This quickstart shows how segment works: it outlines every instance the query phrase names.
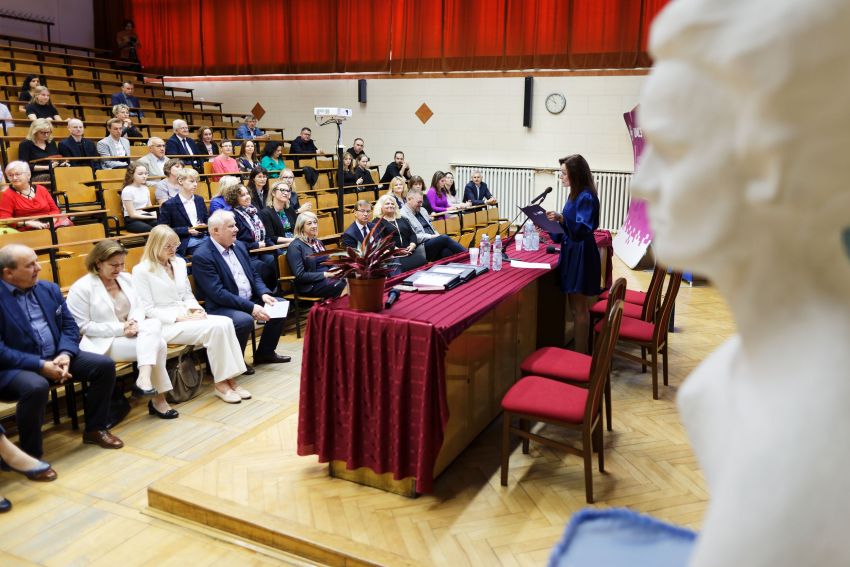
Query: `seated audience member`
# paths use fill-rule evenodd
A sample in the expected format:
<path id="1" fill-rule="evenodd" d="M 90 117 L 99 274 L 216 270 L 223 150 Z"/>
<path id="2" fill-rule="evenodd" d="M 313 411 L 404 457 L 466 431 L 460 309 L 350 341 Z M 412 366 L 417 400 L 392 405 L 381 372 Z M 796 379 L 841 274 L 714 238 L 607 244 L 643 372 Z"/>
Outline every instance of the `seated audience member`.
<path id="1" fill-rule="evenodd" d="M 170 157 L 180 157 L 184 164 L 190 166 L 199 172 L 203 171 L 203 159 L 199 158 L 190 157 L 201 153 L 194 141 L 189 136 L 189 127 L 185 120 L 179 119 L 173 121 L 173 135 L 166 142 L 166 154 Z"/>
<path id="2" fill-rule="evenodd" d="M 466 251 L 467 250 L 448 235 L 441 235 L 432 224 L 428 215 L 422 213 L 423 195 L 418 192 L 411 191 L 407 193 L 405 205 L 401 208 L 401 216 L 408 220 L 416 235 L 418 243 L 424 245 L 427 261 L 433 261 Z"/>
<path id="3" fill-rule="evenodd" d="M 369 221 L 372 214 L 372 205 L 368 200 L 362 199 L 357 201 L 354 213 L 354 222 L 346 229 L 341 238 L 343 246 L 348 247 L 357 248 L 366 238 L 374 226 L 374 223 Z"/>
<path id="4" fill-rule="evenodd" d="M 152 230 L 144 249 L 142 261 L 132 269 L 132 282 L 145 310 L 146 316 L 161 321 L 161 337 L 168 344 L 192 345 L 205 347 L 215 385 L 214 390 L 215 395 L 227 403 L 238 403 L 243 399 L 249 399 L 251 394 L 236 384 L 235 378 L 245 372 L 246 368 L 231 318 L 208 314 L 193 295 L 187 273 L 186 262 L 174 253 L 181 243 L 176 233 L 167 226 L 159 225 Z"/>
<path id="5" fill-rule="evenodd" d="M 267 237 L 276 244 L 290 245 L 294 237 L 294 227 L 297 216 L 296 211 L 290 200 L 291 190 L 289 183 L 285 180 L 280 180 L 274 184 L 267 200 L 268 205 L 260 210 L 259 214 L 267 233 Z"/>
<path id="6" fill-rule="evenodd" d="M 440 171 L 436 171 L 432 178 L 432 183 L 425 195 L 428 200 L 430 206 L 427 208 L 433 213 L 439 213 L 454 210 L 449 204 L 448 199 L 448 194 L 445 189 L 445 174 Z"/>
<path id="7" fill-rule="evenodd" d="M 151 137 L 148 141 L 147 145 L 148 149 L 148 153 L 140 158 L 138 162 L 146 167 L 150 177 L 165 177 L 164 167 L 169 160 L 165 154 L 165 141 L 158 137 Z M 154 180 L 148 179 L 148 185 L 155 185 L 161 180 Z"/>
<path id="8" fill-rule="evenodd" d="M 474 205 L 480 205 L 485 204 L 492 205 L 498 202 L 491 194 L 487 184 L 482 181 L 482 173 L 478 170 L 474 170 L 471 177 L 471 181 L 465 185 L 463 201 L 470 202 Z"/>
<path id="9" fill-rule="evenodd" d="M 328 266 L 322 265 L 328 256 L 312 256 L 325 251 L 324 246 L 318 238 L 318 218 L 311 212 L 305 212 L 298 215 L 295 225 L 295 239 L 291 242 L 286 255 L 286 260 L 295 279 L 295 285 L 298 292 L 304 295 L 327 298 L 340 296 L 346 288 L 346 282 L 333 278 L 333 274 Z"/>
<path id="10" fill-rule="evenodd" d="M 162 205 L 164 202 L 178 194 L 180 187 L 177 182 L 177 178 L 183 168 L 183 164 L 181 160 L 174 158 L 167 159 L 163 168 L 164 179 L 159 180 L 155 185 L 155 196 L 158 205 Z"/>
<path id="11" fill-rule="evenodd" d="M 40 86 L 35 89 L 35 95 L 31 101 L 25 106 L 25 113 L 30 120 L 41 119 L 61 121 L 62 119 L 57 109 L 50 101 L 50 93 L 46 86 Z"/>
<path id="12" fill-rule="evenodd" d="M 136 233 L 148 233 L 156 224 L 157 214 L 153 211 L 147 211 L 143 209 L 151 206 L 149 189 L 146 183 L 148 175 L 146 167 L 135 160 L 125 172 L 124 185 L 121 195 L 124 213 L 124 227 L 127 232 Z"/>
<path id="13" fill-rule="evenodd" d="M 129 81 L 125 81 L 122 85 L 120 92 L 112 94 L 110 104 L 114 106 L 121 104 L 128 106 L 130 116 L 134 116 L 140 118 L 144 118 L 144 113 L 140 108 L 140 104 L 138 98 L 133 95 L 134 91 L 134 87 L 133 83 Z"/>
<path id="14" fill-rule="evenodd" d="M 58 147 L 53 138 L 53 127 L 50 121 L 43 119 L 36 119 L 31 124 L 26 139 L 21 142 L 19 148 L 19 159 L 28 164 L 36 181 L 50 181 L 50 169 L 59 165 L 60 161 L 45 161 L 35 163 L 35 160 L 61 155 Z"/>
<path id="15" fill-rule="evenodd" d="M 3 124 L 5 129 L 3 132 L 8 134 L 8 130 L 14 126 L 13 117 L 8 107 L 4 104 L 0 102 L 0 120 Z"/>
<path id="16" fill-rule="evenodd" d="M 347 153 L 351 154 L 354 160 L 356 160 L 365 152 L 364 145 L 364 140 L 361 138 L 355 138 L 352 147 L 347 149 Z"/>
<path id="17" fill-rule="evenodd" d="M 218 211 L 210 219 L 210 237 L 193 257 L 193 268 L 197 286 L 204 298 L 209 312 L 232 319 L 238 341 L 243 353 L 255 322 L 265 322 L 261 339 L 254 356 L 254 364 L 290 362 L 291 357 L 278 355 L 275 351 L 284 325 L 285 318 L 270 319 L 263 307 L 277 302 L 254 269 L 246 248 L 236 238 L 236 227 L 233 212 Z"/>
<path id="18" fill-rule="evenodd" d="M 120 119 L 114 118 L 107 121 L 107 127 L 109 135 L 97 142 L 97 151 L 101 157 L 123 157 L 130 156 L 130 145 L 128 139 L 121 136 L 123 127 L 123 123 Z M 102 169 L 115 169 L 128 167 L 128 161 L 110 160 L 102 160 Z"/>
<path id="19" fill-rule="evenodd" d="M 13 161 L 6 166 L 5 173 L 10 187 L 0 194 L 0 218 L 7 218 L 60 215 L 60 212 L 50 192 L 42 185 L 32 185 L 30 181 L 31 177 L 29 166 L 24 161 Z M 47 229 L 51 225 L 45 220 L 26 220 L 18 223 L 13 227 L 19 231 L 24 231 L 36 229 Z M 71 221 L 66 217 L 54 218 L 54 226 L 59 227 L 71 225 Z"/>
<path id="20" fill-rule="evenodd" d="M 400 209 L 404 206 L 408 190 L 406 181 L 403 177 L 399 176 L 392 179 L 389 184 L 386 194 L 394 197 L 398 209 Z"/>
<path id="21" fill-rule="evenodd" d="M 46 482 L 56 480 L 58 476 L 49 463 L 33 458 L 11 442 L 5 435 L 5 429 L 0 424 L 0 459 L 4 464 L 3 469 L 13 471 L 22 475 L 33 481 Z M 0 513 L 11 511 L 12 503 L 4 497 L 0 497 Z"/>
<path id="22" fill-rule="evenodd" d="M 169 226 L 178 235 L 180 242 L 177 253 L 185 257 L 193 254 L 195 249 L 202 244 L 206 236 L 201 230 L 206 226 L 208 215 L 203 198 L 195 194 L 198 185 L 199 175 L 195 170 L 188 168 L 182 168 L 177 175 L 177 182 L 180 187 L 178 194 L 161 204 L 157 224 Z"/>
<path id="23" fill-rule="evenodd" d="M 41 78 L 36 75 L 27 75 L 22 84 L 18 99 L 19 100 L 25 103 L 29 103 L 34 97 L 36 92 L 36 88 L 42 85 Z M 21 105 L 19 108 L 23 113 L 25 110 L 25 105 Z"/>
<path id="24" fill-rule="evenodd" d="M 0 399 L 17 401 L 16 420 L 21 448 L 37 460 L 43 453 L 41 430 L 50 383 L 62 383 L 69 378 L 88 382 L 84 398 L 86 422 L 83 442 L 97 444 L 104 448 L 117 449 L 123 447 L 123 442 L 108 431 L 107 426 L 110 420 L 110 403 L 115 382 L 115 364 L 108 357 L 79 350 L 79 330 L 56 284 L 37 279 L 41 269 L 34 251 L 24 245 L 12 244 L 0 249 L 0 362 Z"/>
<path id="25" fill-rule="evenodd" d="M 250 140 L 259 139 L 266 140 L 268 137 L 263 130 L 259 129 L 257 126 L 258 119 L 253 115 L 246 115 L 243 122 L 238 128 L 235 133 L 235 137 L 240 140 Z"/>
<path id="26" fill-rule="evenodd" d="M 287 167 L 282 156 L 283 150 L 283 146 L 280 142 L 274 141 L 269 141 L 266 145 L 262 155 L 261 163 L 262 167 L 266 169 L 270 178 L 275 178 L 279 177 L 281 171 Z"/>
<path id="27" fill-rule="evenodd" d="M 410 166 L 405 157 L 404 153 L 401 151 L 395 151 L 393 162 L 388 164 L 383 175 L 380 180 L 381 184 L 387 183 L 394 178 L 400 176 L 409 181 L 411 177 Z"/>
<path id="28" fill-rule="evenodd" d="M 224 191 L 230 187 L 237 185 L 241 185 L 241 180 L 237 177 L 228 175 L 222 177 L 219 181 L 216 195 L 210 200 L 209 214 L 212 215 L 215 211 L 220 210 L 230 211 L 232 208 L 225 200 L 223 195 Z"/>
<path id="29" fill-rule="evenodd" d="M 240 155 L 237 160 L 239 167 L 242 172 L 249 172 L 260 165 L 260 160 L 259 153 L 257 150 L 257 143 L 251 140 L 245 140 L 242 144 Z"/>
<path id="30" fill-rule="evenodd" d="M 237 162 L 233 157 L 233 146 L 231 140 L 223 139 L 220 144 L 220 154 L 212 160 L 211 165 L 213 174 L 222 174 L 210 176 L 213 181 L 219 181 L 224 174 L 240 174 L 240 168 Z"/>
<path id="31" fill-rule="evenodd" d="M 129 138 L 144 138 L 143 134 L 134 126 L 130 114 L 130 108 L 125 104 L 118 104 L 113 106 L 112 111 L 113 117 L 122 121 L 122 127 L 121 136 Z"/>
<path id="32" fill-rule="evenodd" d="M 264 207 L 269 195 L 269 176 L 268 171 L 261 166 L 254 169 L 250 172 L 247 187 L 253 206 L 259 211 Z"/>
<path id="33" fill-rule="evenodd" d="M 211 156 L 210 161 L 219 155 L 219 148 L 213 139 L 213 133 L 212 129 L 206 126 L 203 126 L 198 129 L 197 134 L 196 146 L 201 154 L 205 154 Z"/>
<path id="34" fill-rule="evenodd" d="M 471 203 L 464 201 L 462 192 L 456 188 L 453 173 L 449 172 L 445 172 L 445 186 L 449 203 L 450 206 L 456 209 L 463 209 L 471 206 Z"/>
<path id="35" fill-rule="evenodd" d="M 427 188 L 423 179 L 417 175 L 413 175 L 408 183 L 408 192 L 413 191 L 417 191 L 424 195 L 425 195 Z M 427 199 L 425 199 L 423 204 L 426 210 L 431 214 L 430 205 Z"/>
<path id="36" fill-rule="evenodd" d="M 311 202 L 300 204 L 298 196 L 295 187 L 295 175 L 293 171 L 288 169 L 282 171 L 279 179 L 286 182 L 290 188 L 290 204 L 295 209 L 296 215 L 309 210 L 312 210 L 313 206 Z"/>
<path id="37" fill-rule="evenodd" d="M 246 249 L 250 251 L 258 248 L 275 245 L 274 241 L 267 234 L 265 228 L 256 208 L 252 204 L 247 188 L 240 183 L 229 187 L 223 193 L 223 197 L 234 213 L 237 230 L 237 239 L 245 245 Z M 254 269 L 260 276 L 269 289 L 275 289 L 277 285 L 277 250 L 269 252 L 250 254 L 251 262 Z"/>
<path id="38" fill-rule="evenodd" d="M 78 280 L 71 286 L 67 299 L 68 307 L 80 329 L 81 339 L 80 348 L 84 351 L 107 356 L 116 362 L 137 362 L 138 375 L 134 390 L 137 394 L 154 396 L 148 403 L 149 414 L 165 419 L 177 418 L 179 413 L 168 405 L 165 394 L 173 388 L 166 369 L 167 345 L 160 335 L 162 325 L 158 319 L 146 318 L 144 306 L 134 290 L 130 274 L 124 271 L 127 249 L 117 241 L 103 240 L 96 244 L 86 257 L 85 264 L 89 273 Z"/>
<path id="39" fill-rule="evenodd" d="M 69 136 L 58 144 L 59 151 L 62 156 L 77 158 L 90 157 L 95 158 L 99 157 L 95 144 L 91 141 L 84 138 L 85 129 L 82 121 L 76 118 L 68 119 L 67 126 Z M 68 162 L 71 167 L 88 166 L 95 170 L 101 169 L 101 160 L 81 161 L 74 160 Z"/>
<path id="40" fill-rule="evenodd" d="M 355 173 L 358 162 L 350 152 L 345 152 L 343 156 L 343 185 L 345 193 L 357 193 L 357 183 L 358 175 Z"/>
<path id="41" fill-rule="evenodd" d="M 300 136 L 291 141 L 290 154 L 294 154 L 294 159 L 295 167 L 299 168 L 299 162 L 298 155 L 309 158 L 308 156 L 319 155 L 324 155 L 324 152 L 316 147 L 315 143 L 312 139 L 312 133 L 311 129 L 307 127 L 303 127 L 300 132 Z"/>
<path id="42" fill-rule="evenodd" d="M 400 216 L 394 198 L 390 195 L 383 195 L 376 202 L 373 213 L 379 224 L 376 235 L 380 239 L 388 234 L 392 235 L 396 248 L 405 250 L 408 255 L 398 258 L 400 271 L 405 272 L 424 265 L 427 261 L 424 246 L 419 246 L 417 236 L 408 220 Z"/>
<path id="43" fill-rule="evenodd" d="M 369 168 L 369 158 L 364 152 L 360 157 L 353 171 L 355 178 L 355 186 L 358 193 L 361 191 L 373 191 L 376 187 Z"/>

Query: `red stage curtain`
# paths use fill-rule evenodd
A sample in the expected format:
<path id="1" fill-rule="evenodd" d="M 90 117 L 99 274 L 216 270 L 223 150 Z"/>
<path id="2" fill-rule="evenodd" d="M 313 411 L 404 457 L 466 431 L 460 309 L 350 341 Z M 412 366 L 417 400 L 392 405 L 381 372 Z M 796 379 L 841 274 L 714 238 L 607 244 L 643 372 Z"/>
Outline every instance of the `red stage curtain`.
<path id="1" fill-rule="evenodd" d="M 170 74 L 231 74 L 377 72 L 402 73 L 529 69 L 633 68 L 650 64 L 645 49 L 650 21 L 669 0 L 256 0 L 242 3 L 225 0 L 126 0 L 141 40 L 140 58 L 147 69 Z"/>

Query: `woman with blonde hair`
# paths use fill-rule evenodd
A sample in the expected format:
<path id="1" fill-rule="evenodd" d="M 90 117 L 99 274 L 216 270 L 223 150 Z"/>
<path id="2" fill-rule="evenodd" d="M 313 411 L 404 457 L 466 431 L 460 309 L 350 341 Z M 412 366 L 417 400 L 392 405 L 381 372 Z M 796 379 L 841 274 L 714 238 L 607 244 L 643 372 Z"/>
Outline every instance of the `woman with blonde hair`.
<path id="1" fill-rule="evenodd" d="M 394 197 L 397 207 L 399 210 L 404 206 L 408 190 L 407 183 L 404 177 L 400 176 L 396 176 L 390 181 L 387 192 L 386 194 Z"/>
<path id="2" fill-rule="evenodd" d="M 113 117 L 122 120 L 123 123 L 121 135 L 122 137 L 143 138 L 143 134 L 133 125 L 129 106 L 125 104 L 117 104 L 112 107 L 112 111 Z M 108 129 L 106 134 L 109 135 Z"/>
<path id="3" fill-rule="evenodd" d="M 267 206 L 260 211 L 259 215 L 265 227 L 268 237 L 277 244 L 289 245 L 294 240 L 294 227 L 297 219 L 295 210 L 291 202 L 291 188 L 288 182 L 280 180 L 273 187 L 267 198 Z"/>
<path id="4" fill-rule="evenodd" d="M 333 278 L 333 273 L 328 266 L 322 265 L 328 256 L 314 256 L 326 250 L 318 237 L 318 217 L 311 212 L 302 212 L 296 219 L 294 231 L 295 239 L 290 243 L 286 257 L 289 266 L 295 278 L 295 285 L 300 293 L 327 298 L 340 296 L 346 288 L 346 283 L 342 280 Z"/>
<path id="5" fill-rule="evenodd" d="M 117 241 L 104 240 L 97 243 L 87 256 L 85 263 L 89 273 L 75 282 L 70 289 L 66 302 L 81 332 L 80 349 L 107 356 L 118 362 L 137 362 L 138 374 L 134 390 L 137 394 L 154 396 L 148 403 L 149 414 L 164 419 L 178 418 L 178 412 L 170 407 L 165 394 L 173 388 L 166 370 L 167 343 L 160 337 L 162 326 L 159 320 L 146 317 L 144 306 L 134 290 L 130 274 L 124 272 L 127 249 Z"/>
<path id="6" fill-rule="evenodd" d="M 162 324 L 162 337 L 168 344 L 203 345 L 206 349 L 215 384 L 214 394 L 227 403 L 238 403 L 243 399 L 250 399 L 251 393 L 236 385 L 235 378 L 247 371 L 232 320 L 226 317 L 207 314 L 194 297 L 188 277 L 185 260 L 176 255 L 181 240 L 168 225 L 159 225 L 151 231 L 144 249 L 142 261 L 133 269 L 133 283 L 144 307 L 147 316 L 159 320 Z"/>
<path id="7" fill-rule="evenodd" d="M 231 187 L 241 184 L 241 180 L 237 177 L 230 175 L 226 175 L 219 179 L 218 189 L 215 196 L 210 200 L 209 213 L 210 215 L 220 209 L 227 211 L 231 211 L 231 206 L 226 201 L 224 195 L 225 191 Z"/>
<path id="8" fill-rule="evenodd" d="M 48 161 L 32 163 L 36 160 L 53 156 L 59 156 L 60 152 L 53 136 L 53 125 L 48 119 L 39 118 L 34 120 L 31 124 L 25 140 L 21 141 L 19 148 L 19 159 L 27 163 L 36 181 L 48 181 L 51 168 L 59 165 L 60 161 Z"/>
<path id="9" fill-rule="evenodd" d="M 39 86 L 34 89 L 34 95 L 30 103 L 26 105 L 25 110 L 26 115 L 30 120 L 41 119 L 61 121 L 62 119 L 57 109 L 50 101 L 50 94 L 49 89 L 45 86 Z"/>
<path id="10" fill-rule="evenodd" d="M 404 249 L 408 254 L 399 258 L 400 270 L 404 272 L 424 265 L 427 261 L 424 246 L 418 245 L 418 238 L 412 226 L 407 219 L 401 216 L 397 207 L 394 195 L 386 194 L 377 199 L 374 209 L 374 218 L 379 219 L 376 234 L 378 238 L 388 235 L 392 236 L 397 249 Z"/>

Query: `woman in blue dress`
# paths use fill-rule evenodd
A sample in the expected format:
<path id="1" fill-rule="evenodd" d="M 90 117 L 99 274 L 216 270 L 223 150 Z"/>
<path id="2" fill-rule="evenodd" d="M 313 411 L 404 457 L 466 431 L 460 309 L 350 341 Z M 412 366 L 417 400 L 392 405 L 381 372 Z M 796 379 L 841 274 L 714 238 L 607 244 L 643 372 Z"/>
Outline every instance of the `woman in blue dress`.
<path id="1" fill-rule="evenodd" d="M 550 236 L 561 244 L 560 257 L 560 283 L 562 291 L 567 294 L 575 325 L 575 351 L 587 354 L 589 333 L 589 310 L 594 296 L 600 293 L 601 263 L 594 236 L 599 224 L 600 206 L 592 174 L 588 164 L 581 155 L 575 154 L 559 159 L 561 182 L 569 188 L 568 198 L 561 214 L 547 211 L 547 219 L 559 222 L 564 230 L 564 234 Z"/>

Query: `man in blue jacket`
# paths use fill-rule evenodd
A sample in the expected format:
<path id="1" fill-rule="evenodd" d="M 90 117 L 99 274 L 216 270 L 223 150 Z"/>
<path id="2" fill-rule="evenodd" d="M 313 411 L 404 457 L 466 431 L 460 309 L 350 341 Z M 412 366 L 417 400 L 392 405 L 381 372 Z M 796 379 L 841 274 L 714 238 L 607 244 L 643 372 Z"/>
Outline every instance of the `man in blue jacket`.
<path id="1" fill-rule="evenodd" d="M 122 85 L 120 92 L 111 94 L 111 105 L 126 104 L 130 109 L 130 116 L 134 116 L 140 118 L 144 118 L 144 112 L 139 108 L 140 104 L 138 98 L 133 95 L 134 91 L 134 84 L 126 80 Z"/>
<path id="2" fill-rule="evenodd" d="M 463 198 L 463 202 L 472 202 L 473 205 L 489 205 L 496 204 L 497 200 L 493 197 L 486 183 L 482 182 L 482 173 L 475 169 L 472 173 L 472 180 L 465 186 Z"/>
<path id="3" fill-rule="evenodd" d="M 110 402 L 115 382 L 115 364 L 109 357 L 85 352 L 79 349 L 79 329 L 68 309 L 57 284 L 38 280 L 40 269 L 35 251 L 23 245 L 11 244 L 0 249 L 0 400 L 17 401 L 16 416 L 21 448 L 35 458 L 41 458 L 43 452 L 41 431 L 50 383 L 62 383 L 71 378 L 88 382 L 85 398 L 86 422 L 83 442 L 99 445 L 104 448 L 115 449 L 123 447 L 123 442 L 108 431 Z"/>
<path id="4" fill-rule="evenodd" d="M 278 355 L 275 350 L 283 330 L 284 318 L 270 318 L 264 308 L 283 300 L 275 299 L 251 265 L 249 254 L 244 244 L 236 239 L 238 230 L 231 211 L 218 210 L 210 216 L 208 223 L 210 238 L 195 250 L 192 260 L 194 280 L 200 296 L 206 300 L 205 308 L 208 313 L 230 317 L 233 321 L 237 337 L 243 352 L 256 321 L 265 323 L 261 339 L 254 356 L 254 364 L 290 362 L 291 357 Z M 249 366 L 249 374 L 253 373 Z"/>

